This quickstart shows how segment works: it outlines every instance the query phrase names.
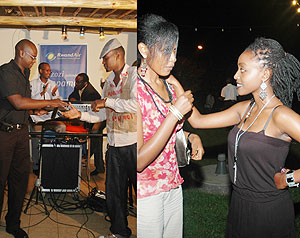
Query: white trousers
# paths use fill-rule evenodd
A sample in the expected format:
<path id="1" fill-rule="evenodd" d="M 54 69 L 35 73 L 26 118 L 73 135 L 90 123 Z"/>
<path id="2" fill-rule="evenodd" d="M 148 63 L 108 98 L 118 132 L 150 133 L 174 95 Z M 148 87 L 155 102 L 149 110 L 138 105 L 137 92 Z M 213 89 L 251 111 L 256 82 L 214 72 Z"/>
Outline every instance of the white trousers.
<path id="1" fill-rule="evenodd" d="M 163 192 L 159 194 L 143 198 L 137 200 L 137 238 L 182 238 L 183 226 L 183 204 L 182 189 L 180 185 L 179 187 L 171 190 L 167 192 Z"/>

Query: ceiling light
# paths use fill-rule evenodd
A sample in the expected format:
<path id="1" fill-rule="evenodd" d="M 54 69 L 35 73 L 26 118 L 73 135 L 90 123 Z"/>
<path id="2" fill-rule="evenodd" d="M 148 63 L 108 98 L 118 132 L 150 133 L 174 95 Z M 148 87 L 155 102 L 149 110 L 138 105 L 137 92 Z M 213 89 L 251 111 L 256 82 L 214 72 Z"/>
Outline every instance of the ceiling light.
<path id="1" fill-rule="evenodd" d="M 80 35 L 82 38 L 85 34 L 85 28 L 86 27 L 82 26 L 80 28 Z"/>
<path id="2" fill-rule="evenodd" d="M 100 27 L 99 32 L 100 32 L 99 35 L 99 39 L 104 39 L 105 37 L 104 32 L 102 27 Z"/>
<path id="3" fill-rule="evenodd" d="M 66 26 L 62 26 L 62 36 L 61 34 L 62 38 L 62 39 L 66 40 L 67 38 L 67 27 Z"/>

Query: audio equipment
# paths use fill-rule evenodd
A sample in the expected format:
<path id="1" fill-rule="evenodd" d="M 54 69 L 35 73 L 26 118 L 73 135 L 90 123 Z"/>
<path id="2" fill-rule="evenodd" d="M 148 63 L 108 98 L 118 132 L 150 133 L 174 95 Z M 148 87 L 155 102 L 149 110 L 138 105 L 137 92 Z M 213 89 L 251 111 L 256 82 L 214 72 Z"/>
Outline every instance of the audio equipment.
<path id="1" fill-rule="evenodd" d="M 92 111 L 91 108 L 91 103 L 93 102 L 89 101 L 73 101 L 71 102 L 74 107 L 81 112 L 87 112 Z"/>
<path id="2" fill-rule="evenodd" d="M 81 165 L 82 149 L 82 145 L 74 144 L 42 144 L 41 149 L 40 174 L 40 179 L 41 184 L 42 192 L 78 192 L 80 189 Z"/>

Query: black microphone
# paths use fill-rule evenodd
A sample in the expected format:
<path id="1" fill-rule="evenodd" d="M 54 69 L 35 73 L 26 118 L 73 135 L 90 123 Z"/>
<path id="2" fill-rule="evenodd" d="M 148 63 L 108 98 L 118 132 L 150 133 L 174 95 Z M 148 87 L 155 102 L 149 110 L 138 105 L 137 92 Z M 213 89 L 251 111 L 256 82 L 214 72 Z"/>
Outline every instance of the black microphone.
<path id="1" fill-rule="evenodd" d="M 43 92 L 44 94 L 43 95 L 45 101 L 45 92 L 46 94 L 45 89 L 47 85 L 46 83 L 44 86 L 43 84 Z"/>
<path id="2" fill-rule="evenodd" d="M 58 107 L 55 107 L 53 110 L 51 117 L 51 119 L 55 119 L 56 115 L 58 111 Z"/>

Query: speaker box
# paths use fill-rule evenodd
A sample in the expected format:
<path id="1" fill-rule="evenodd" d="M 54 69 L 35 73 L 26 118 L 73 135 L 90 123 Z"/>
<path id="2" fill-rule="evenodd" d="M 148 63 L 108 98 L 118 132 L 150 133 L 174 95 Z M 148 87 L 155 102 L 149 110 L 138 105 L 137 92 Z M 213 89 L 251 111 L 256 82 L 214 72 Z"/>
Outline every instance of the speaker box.
<path id="1" fill-rule="evenodd" d="M 76 192 L 80 190 L 81 165 L 82 149 L 82 145 L 62 144 L 43 144 L 41 150 L 40 175 L 42 192 Z"/>

